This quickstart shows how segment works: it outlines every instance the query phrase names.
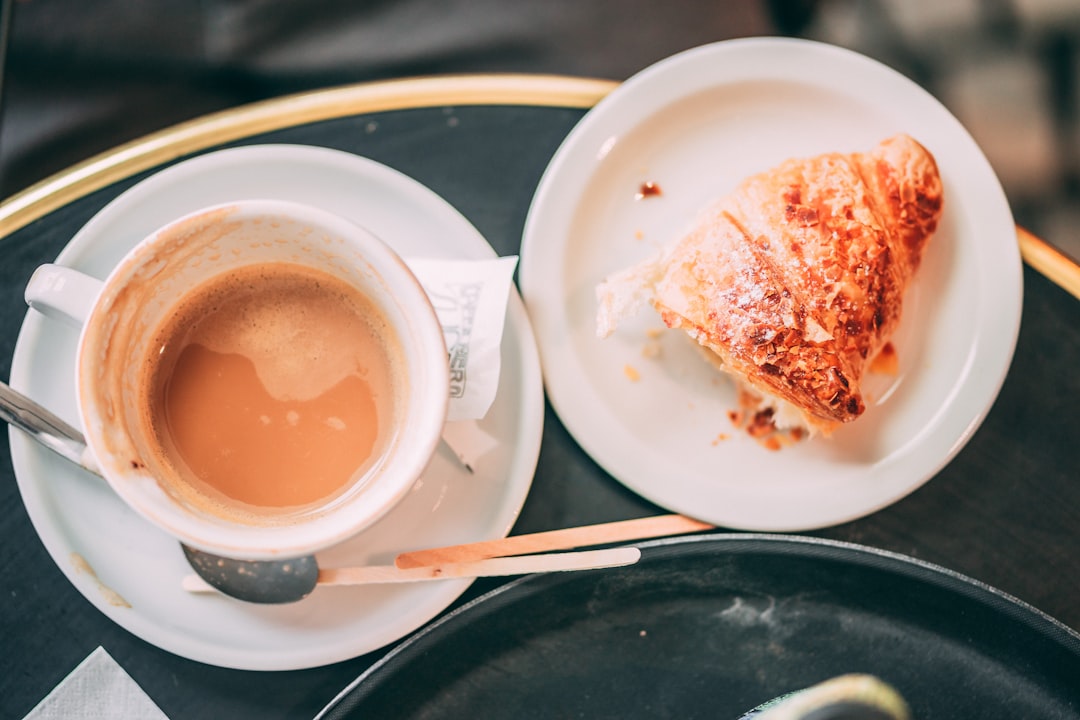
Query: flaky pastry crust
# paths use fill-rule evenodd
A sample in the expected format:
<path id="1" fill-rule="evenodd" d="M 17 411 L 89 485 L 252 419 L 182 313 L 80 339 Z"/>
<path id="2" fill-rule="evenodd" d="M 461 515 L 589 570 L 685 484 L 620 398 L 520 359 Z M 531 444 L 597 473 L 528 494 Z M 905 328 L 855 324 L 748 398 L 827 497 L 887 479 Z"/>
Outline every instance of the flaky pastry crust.
<path id="1" fill-rule="evenodd" d="M 900 320 L 903 294 L 920 262 L 925 245 L 937 226 L 942 210 L 942 184 L 933 156 L 911 137 L 900 135 L 885 140 L 869 153 L 831 154 L 787 161 L 772 170 L 747 178 L 734 192 L 713 204 L 690 233 L 668 250 L 651 272 L 651 302 L 669 327 L 682 329 L 715 355 L 724 369 L 757 390 L 790 403 L 813 429 L 828 431 L 861 415 L 866 407 L 859 385 L 871 361 L 888 341 Z M 600 289 L 601 311 L 604 315 L 604 292 Z"/>

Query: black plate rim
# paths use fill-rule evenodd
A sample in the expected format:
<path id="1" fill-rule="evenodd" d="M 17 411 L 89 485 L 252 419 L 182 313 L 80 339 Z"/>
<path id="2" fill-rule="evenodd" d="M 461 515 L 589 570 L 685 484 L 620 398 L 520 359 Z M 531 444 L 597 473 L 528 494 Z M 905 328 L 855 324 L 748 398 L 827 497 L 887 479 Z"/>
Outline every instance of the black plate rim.
<path id="1" fill-rule="evenodd" d="M 810 536 L 796 536 L 773 533 L 703 533 L 628 544 L 642 549 L 642 562 L 668 557 L 719 552 L 731 553 L 768 552 L 818 559 L 837 560 L 884 570 L 955 593 L 1005 615 L 1080 658 L 1080 633 L 1028 603 L 986 583 L 942 566 L 904 554 L 860 544 Z M 412 651 L 476 608 L 495 602 L 510 602 L 515 594 L 525 589 L 543 591 L 545 581 L 558 583 L 580 573 L 541 573 L 520 577 L 497 587 L 448 612 L 406 638 L 342 689 L 318 714 L 314 720 L 327 720 L 341 716 L 337 711 L 349 712 L 345 705 L 354 705 L 363 698 L 362 688 L 367 680 L 407 658 Z M 603 573 L 599 570 L 583 573 Z"/>

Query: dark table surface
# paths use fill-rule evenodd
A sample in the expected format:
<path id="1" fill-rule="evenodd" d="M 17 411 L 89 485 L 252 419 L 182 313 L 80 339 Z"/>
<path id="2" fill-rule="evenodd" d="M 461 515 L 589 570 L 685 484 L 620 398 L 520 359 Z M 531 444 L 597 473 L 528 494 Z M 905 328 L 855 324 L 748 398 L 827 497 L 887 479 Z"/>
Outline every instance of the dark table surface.
<path id="1" fill-rule="evenodd" d="M 808 534 L 894 551 L 937 564 L 1007 592 L 1074 628 L 1080 628 L 1080 418 L 1075 406 L 1080 398 L 1080 301 L 1039 273 L 1025 266 L 1022 327 L 1012 367 L 991 413 L 965 448 L 937 476 L 898 503 L 862 519 Z M 13 473 L 6 433 L 0 435 L 0 533 L 5 551 L 0 582 L 0 717 L 21 718 L 99 644 L 108 650 L 170 718 L 235 717 L 312 717 L 345 685 L 384 654 L 386 649 L 326 667 L 275 674 L 217 668 L 183 659 L 149 645 L 108 620 L 67 582 L 40 542 L 22 504 Z M 465 215 L 501 255 L 517 253 L 531 194 L 558 144 L 585 112 L 582 100 L 571 100 L 568 107 L 524 105 L 515 100 L 458 105 L 451 127 L 441 106 L 379 111 L 377 136 L 363 132 L 373 114 L 327 113 L 327 118 L 246 136 L 240 131 L 227 139 L 233 144 L 285 142 L 326 146 L 360 154 L 400 170 L 436 191 Z M 548 408 L 536 477 L 514 534 L 661 513 L 660 509 L 631 493 L 591 461 Z M 0 238 L 0 380 L 8 377 L 13 349 L 25 312 L 21 291 L 35 266 L 55 258 L 77 229 L 109 201 L 160 165 L 87 191 L 52 197 L 49 211 Z M 211 138 L 180 146 L 172 155 L 215 149 L 221 145 Z M 498 580 L 476 581 L 455 606 L 499 585 Z M 583 87 L 583 98 L 596 88 Z"/>

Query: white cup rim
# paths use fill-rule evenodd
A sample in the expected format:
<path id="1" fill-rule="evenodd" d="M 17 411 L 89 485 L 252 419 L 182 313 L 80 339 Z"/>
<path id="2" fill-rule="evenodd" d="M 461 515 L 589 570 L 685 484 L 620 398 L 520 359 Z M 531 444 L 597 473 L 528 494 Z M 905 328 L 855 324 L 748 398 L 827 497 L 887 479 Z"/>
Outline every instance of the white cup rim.
<path id="1" fill-rule="evenodd" d="M 110 486 L 135 511 L 188 546 L 223 556 L 255 560 L 306 555 L 342 542 L 380 519 L 406 495 L 429 463 L 439 443 L 448 408 L 449 371 L 441 325 L 424 289 L 400 256 L 390 246 L 358 224 L 326 210 L 290 201 L 257 199 L 215 204 L 192 212 L 166 224 L 139 242 L 109 274 L 80 335 L 76 368 L 76 383 L 79 413 L 89 447 Z M 101 330 L 101 316 L 110 302 L 111 290 L 139 264 L 139 258 L 183 224 L 213 213 L 227 213 L 230 218 L 281 216 L 305 222 L 346 240 L 350 248 L 358 250 L 386 285 L 408 319 L 409 370 L 408 393 L 403 420 L 408 429 L 393 440 L 394 448 L 373 482 L 362 493 L 346 494 L 316 517 L 287 524 L 252 524 L 231 522 L 215 516 L 183 508 L 157 485 L 157 480 L 106 451 L 109 425 L 101 420 L 89 370 Z"/>

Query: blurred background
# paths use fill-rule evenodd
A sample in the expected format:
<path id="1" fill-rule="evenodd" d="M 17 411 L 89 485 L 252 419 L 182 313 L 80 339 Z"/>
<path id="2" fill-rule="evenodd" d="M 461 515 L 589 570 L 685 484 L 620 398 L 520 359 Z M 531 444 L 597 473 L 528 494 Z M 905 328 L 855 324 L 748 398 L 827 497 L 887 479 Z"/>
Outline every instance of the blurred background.
<path id="1" fill-rule="evenodd" d="M 1003 183 L 1017 221 L 1078 259 L 1080 254 L 1080 0 L 437 0 L 3 0 L 6 47 L 0 115 L 0 196 L 6 197 L 56 172 L 118 144 L 203 114 L 289 93 L 375 79 L 466 72 L 538 72 L 621 79 L 674 52 L 716 40 L 755 35 L 786 35 L 821 40 L 852 49 L 885 62 L 928 89 L 964 123 L 987 155 Z"/>

